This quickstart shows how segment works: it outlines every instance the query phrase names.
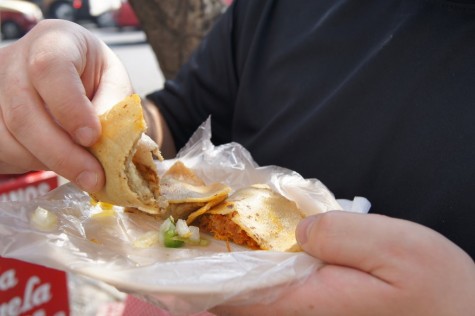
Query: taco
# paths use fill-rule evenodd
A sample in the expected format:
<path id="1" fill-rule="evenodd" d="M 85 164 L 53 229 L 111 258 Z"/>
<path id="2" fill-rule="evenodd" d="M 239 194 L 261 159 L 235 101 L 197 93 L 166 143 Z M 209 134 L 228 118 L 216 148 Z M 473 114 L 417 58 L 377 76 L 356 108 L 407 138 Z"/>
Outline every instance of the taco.
<path id="1" fill-rule="evenodd" d="M 189 225 L 196 217 L 206 212 L 212 207 L 218 204 L 227 198 L 231 188 L 223 183 L 212 183 L 208 185 L 189 168 L 182 162 L 178 160 L 162 175 L 160 182 L 160 189 L 162 196 L 167 202 L 167 206 L 163 213 L 166 217 L 171 216 L 176 219 L 185 219 Z"/>
<path id="2" fill-rule="evenodd" d="M 133 207 L 151 214 L 159 214 L 166 203 L 161 196 L 159 178 L 153 157 L 163 160 L 157 144 L 145 134 L 147 128 L 142 110 L 140 97 L 135 94 L 130 96 L 113 106 L 110 110 L 99 116 L 102 127 L 102 133 L 98 141 L 88 149 L 100 161 L 105 173 L 105 186 L 100 191 L 89 193 L 94 200 L 126 207 Z"/>
<path id="3" fill-rule="evenodd" d="M 223 202 L 214 207 L 199 217 L 193 225 L 197 225 L 201 230 L 211 233 L 215 239 L 230 241 L 253 249 L 284 251 L 301 251 L 295 239 L 295 230 L 300 220 L 304 218 L 303 214 L 294 202 L 275 192 L 265 185 L 254 185 L 236 191 Z"/>

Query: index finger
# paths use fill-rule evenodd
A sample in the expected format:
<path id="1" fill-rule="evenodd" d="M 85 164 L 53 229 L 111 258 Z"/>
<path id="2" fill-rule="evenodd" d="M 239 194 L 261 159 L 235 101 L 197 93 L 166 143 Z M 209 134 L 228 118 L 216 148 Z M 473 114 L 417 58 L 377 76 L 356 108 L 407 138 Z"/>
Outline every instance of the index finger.
<path id="1" fill-rule="evenodd" d="M 100 43 L 96 41 L 78 26 L 71 24 L 66 24 L 59 28 L 53 28 L 48 32 L 44 32 L 41 40 L 32 45 L 27 62 L 27 71 L 32 84 L 35 88 L 43 101 L 45 106 L 56 122 L 78 143 L 83 146 L 89 146 L 95 143 L 101 132 L 99 120 L 90 100 L 94 95 L 95 89 L 99 84 L 101 77 L 102 65 L 100 47 Z M 51 44 L 54 40 L 55 44 L 53 48 Z"/>
<path id="2" fill-rule="evenodd" d="M 33 93 L 21 93 L 13 91 L 5 101 L 8 105 L 3 108 L 2 114 L 5 119 L 6 126 L 11 134 L 22 148 L 26 149 L 39 161 L 50 170 L 52 170 L 77 184 L 83 189 L 89 192 L 93 192 L 98 190 L 103 186 L 104 178 L 102 167 L 95 157 L 84 148 L 73 142 L 71 138 L 60 126 L 56 124 L 43 106 L 41 101 L 37 95 Z M 19 90 L 28 91 L 34 90 L 28 87 L 24 87 Z"/>

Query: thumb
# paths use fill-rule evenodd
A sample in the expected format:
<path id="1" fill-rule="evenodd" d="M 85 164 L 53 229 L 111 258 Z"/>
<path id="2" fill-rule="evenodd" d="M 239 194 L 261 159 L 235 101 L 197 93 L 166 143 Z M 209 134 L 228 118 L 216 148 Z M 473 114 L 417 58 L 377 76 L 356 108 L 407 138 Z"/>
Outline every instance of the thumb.
<path id="1" fill-rule="evenodd" d="M 414 253 L 417 249 L 421 249 L 424 243 L 430 243 L 431 239 L 425 227 L 411 222 L 375 214 L 362 214 L 340 211 L 333 211 L 305 218 L 298 226 L 296 233 L 298 243 L 304 251 L 328 264 L 350 267 L 366 272 L 387 282 L 393 281 L 388 272 L 396 266 L 400 268 L 409 265 L 413 261 Z"/>

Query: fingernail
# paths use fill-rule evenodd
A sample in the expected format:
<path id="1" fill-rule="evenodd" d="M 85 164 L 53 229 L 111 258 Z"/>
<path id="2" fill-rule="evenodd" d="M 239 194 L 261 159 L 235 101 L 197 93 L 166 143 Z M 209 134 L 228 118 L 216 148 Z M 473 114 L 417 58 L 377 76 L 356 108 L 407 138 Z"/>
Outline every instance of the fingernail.
<path id="1" fill-rule="evenodd" d="M 98 181 L 98 176 L 95 172 L 87 171 L 83 171 L 76 179 L 76 184 L 81 187 L 84 191 L 91 192 L 95 192 Z"/>
<path id="2" fill-rule="evenodd" d="M 83 146 L 92 146 L 95 140 L 95 134 L 92 128 L 88 127 L 80 127 L 82 128 L 78 128 L 75 132 L 75 137 L 78 142 Z"/>
<path id="3" fill-rule="evenodd" d="M 304 245 L 308 240 L 308 236 L 312 226 L 317 221 L 318 217 L 319 216 L 313 215 L 307 217 L 300 221 L 297 227 L 296 232 L 296 238 L 299 245 Z"/>

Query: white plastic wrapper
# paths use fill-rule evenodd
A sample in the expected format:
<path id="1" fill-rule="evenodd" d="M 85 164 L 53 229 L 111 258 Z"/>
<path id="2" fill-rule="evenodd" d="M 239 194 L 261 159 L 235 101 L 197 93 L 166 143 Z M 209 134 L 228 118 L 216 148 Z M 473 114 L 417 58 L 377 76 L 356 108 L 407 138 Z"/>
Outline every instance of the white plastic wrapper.
<path id="1" fill-rule="evenodd" d="M 91 205 L 89 196 L 71 184 L 66 184 L 37 200 L 25 202 L 0 202 L 0 256 L 10 257 L 88 276 L 115 286 L 120 290 L 143 298 L 175 314 L 192 314 L 223 304 L 271 303 L 284 291 L 304 281 L 320 264 L 316 259 L 304 253 L 287 253 L 268 251 L 253 251 L 231 244 L 232 252 L 228 251 L 225 243 L 204 235 L 210 242 L 208 246 L 188 246 L 176 249 L 166 248 L 159 244 L 143 248 L 134 247 L 135 241 L 150 231 L 157 231 L 162 222 L 152 221 L 146 214 L 126 213 L 119 207 L 108 215 L 98 214 L 100 207 Z M 248 152 L 240 144 L 232 143 L 215 147 L 211 142 L 210 124 L 208 119 L 176 157 L 196 172 L 205 182 L 224 182 L 234 190 L 253 184 L 265 183 L 288 198 L 295 201 L 301 209 L 309 214 L 344 208 L 349 211 L 368 212 L 370 205 L 365 198 L 358 197 L 353 201 L 342 201 L 338 204 L 328 189 L 317 179 L 305 179 L 293 171 L 273 166 L 258 167 Z M 167 170 L 176 160 L 168 160 L 157 163 L 161 173 Z M 37 225 L 38 216 L 47 216 L 47 225 Z"/>

